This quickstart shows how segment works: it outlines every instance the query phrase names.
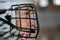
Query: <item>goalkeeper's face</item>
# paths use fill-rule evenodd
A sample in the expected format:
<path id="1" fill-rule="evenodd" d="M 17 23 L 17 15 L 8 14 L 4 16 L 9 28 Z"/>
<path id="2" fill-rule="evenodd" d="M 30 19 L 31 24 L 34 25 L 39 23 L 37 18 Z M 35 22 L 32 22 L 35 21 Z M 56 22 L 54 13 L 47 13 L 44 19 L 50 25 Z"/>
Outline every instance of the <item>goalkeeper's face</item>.
<path id="1" fill-rule="evenodd" d="M 30 29 L 30 27 L 33 28 L 35 27 L 35 20 L 31 18 L 33 18 L 33 13 L 35 12 L 31 11 L 35 9 L 31 6 L 29 7 L 24 6 L 26 7 L 21 7 L 20 9 L 22 10 L 17 10 L 15 11 L 16 15 L 14 16 L 18 17 L 16 20 L 16 25 L 18 30 L 21 28 L 19 27 L 24 28 L 29 28 Z M 25 29 L 21 29 L 24 31 L 30 31 L 26 29 Z M 19 20 L 19 18 L 20 18 L 20 19 Z"/>

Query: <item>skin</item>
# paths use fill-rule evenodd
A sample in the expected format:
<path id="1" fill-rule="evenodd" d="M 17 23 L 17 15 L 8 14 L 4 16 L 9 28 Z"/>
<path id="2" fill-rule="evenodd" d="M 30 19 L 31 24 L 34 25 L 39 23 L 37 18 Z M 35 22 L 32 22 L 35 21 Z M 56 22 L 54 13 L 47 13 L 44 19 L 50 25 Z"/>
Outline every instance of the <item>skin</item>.
<path id="1" fill-rule="evenodd" d="M 21 23 L 22 28 L 30 28 L 30 23 L 29 19 L 21 19 Z M 21 18 L 29 18 L 29 15 L 28 10 L 20 10 L 20 11 Z M 18 27 L 16 27 L 19 31 L 20 25 L 20 19 L 16 19 L 16 26 Z M 34 28 L 35 24 L 35 20 L 31 19 L 31 28 Z M 18 11 L 19 13 L 19 11 L 16 10 L 15 13 L 16 13 L 16 17 L 19 17 Z M 30 11 L 30 18 L 32 18 L 32 15 L 33 11 Z M 22 7 L 24 8 L 20 8 L 23 9 L 28 9 L 28 7 Z M 23 31 L 29 31 L 31 30 L 23 29 Z M 29 8 L 30 10 L 34 10 L 30 7 Z"/>

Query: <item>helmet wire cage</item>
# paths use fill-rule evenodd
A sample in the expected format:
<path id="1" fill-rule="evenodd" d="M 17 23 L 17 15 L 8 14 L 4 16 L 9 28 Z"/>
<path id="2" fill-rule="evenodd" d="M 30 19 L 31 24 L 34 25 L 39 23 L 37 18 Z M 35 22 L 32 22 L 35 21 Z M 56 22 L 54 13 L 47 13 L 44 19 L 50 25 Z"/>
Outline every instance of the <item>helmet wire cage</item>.
<path id="1" fill-rule="evenodd" d="M 11 8 L 6 11 L 11 11 L 11 15 L 10 15 L 11 17 L 9 18 L 10 20 L 9 23 L 6 23 L 10 25 L 10 34 L 12 38 L 12 36 L 17 36 L 18 38 L 16 40 L 18 40 L 19 38 L 37 38 L 37 36 L 39 32 L 39 22 L 38 22 L 37 10 L 36 10 L 36 6 L 34 4 L 16 4 L 16 5 L 12 5 Z M 26 19 L 29 20 L 29 28 L 24 28 L 22 27 L 22 20 L 25 20 Z M 13 29 L 14 26 L 19 31 L 19 34 L 18 35 L 13 35 L 11 34 L 11 29 Z M 25 11 L 25 10 L 28 11 L 28 17 L 26 18 L 25 17 L 21 17 L 21 15 L 22 13 L 20 13 L 21 10 Z M 11 20 L 14 19 L 16 20 L 16 19 L 19 19 L 19 28 L 15 22 L 16 25 L 13 24 L 13 25 L 11 24 Z M 21 30 L 23 32 L 29 33 L 30 35 L 27 37 L 26 36 L 21 36 L 19 35 L 21 33 Z M 35 23 L 33 29 L 31 25 L 32 23 L 31 23 L 31 20 L 34 20 Z M 22 7 L 24 8 L 24 7 L 27 7 L 28 9 L 21 9 Z M 15 17 L 12 17 L 14 13 L 15 14 Z M 30 11 L 32 11 L 32 13 L 30 14 Z M 16 16 L 16 14 L 18 14 L 18 17 Z M 35 36 L 33 36 L 31 34 L 34 34 Z M 31 7 L 32 9 L 29 9 Z M 14 11 L 15 13 L 12 12 Z M 32 17 L 30 17 L 32 15 Z M 13 26 L 11 27 L 11 26 Z M 28 31 L 28 30 L 30 30 Z M 1 20 L 1 19 L 0 19 Z"/>

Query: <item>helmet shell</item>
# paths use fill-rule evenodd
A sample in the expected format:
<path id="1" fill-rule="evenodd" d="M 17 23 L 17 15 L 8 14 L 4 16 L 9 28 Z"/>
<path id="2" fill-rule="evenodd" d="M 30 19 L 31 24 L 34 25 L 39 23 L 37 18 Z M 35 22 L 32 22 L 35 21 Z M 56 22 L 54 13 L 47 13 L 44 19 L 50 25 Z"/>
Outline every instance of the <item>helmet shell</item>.
<path id="1" fill-rule="evenodd" d="M 0 9 L 8 9 L 12 6 L 10 5 L 21 4 L 28 4 L 29 3 L 34 4 L 33 0 L 0 0 Z"/>

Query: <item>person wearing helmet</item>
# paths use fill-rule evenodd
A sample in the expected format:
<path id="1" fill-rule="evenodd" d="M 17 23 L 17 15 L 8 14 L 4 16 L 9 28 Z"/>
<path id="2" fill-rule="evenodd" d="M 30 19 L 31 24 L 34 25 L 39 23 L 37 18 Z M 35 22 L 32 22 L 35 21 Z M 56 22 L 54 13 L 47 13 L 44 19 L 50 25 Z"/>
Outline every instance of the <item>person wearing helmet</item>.
<path id="1" fill-rule="evenodd" d="M 30 18 L 35 18 L 32 16 L 34 12 L 30 10 L 36 10 L 34 9 L 34 6 L 29 4 L 34 4 L 34 2 L 32 0 L 5 0 L 6 3 L 1 3 L 1 5 L 0 5 L 0 9 L 2 9 L 3 10 L 4 9 L 5 11 L 4 12 L 8 9 L 10 9 L 11 8 L 11 5 L 17 5 L 20 4 L 19 6 L 16 7 L 12 9 L 20 9 L 20 10 L 15 10 L 12 14 L 13 17 L 15 17 L 17 19 L 11 20 L 11 23 L 13 23 L 14 25 L 16 25 L 16 28 L 18 31 L 21 31 L 20 33 L 22 33 L 22 31 L 25 33 L 27 32 L 34 32 L 34 30 L 32 30 L 33 29 L 35 28 L 36 20 Z M 23 5 L 20 5 L 23 4 Z M 25 4 L 27 4 L 25 5 Z M 4 5 L 6 5 L 4 6 Z M 32 31 L 31 30 L 32 30 Z"/>
<path id="2" fill-rule="evenodd" d="M 11 5 L 20 4 L 34 4 L 32 0 L 4 0 L 6 1 L 2 0 L 0 2 L 1 2 L 0 5 L 1 3 L 0 8 L 0 13 L 4 13 L 3 12 L 5 13 L 6 9 L 10 9 Z M 27 21 L 30 21 L 26 19 L 22 19 L 22 27 L 25 28 L 30 28 L 29 22 Z M 28 18 L 28 11 L 24 10 L 26 11 L 21 11 L 23 10 L 20 11 L 21 17 L 26 18 Z M 16 26 L 19 27 L 20 27 L 19 19 L 16 19 Z M 31 25 L 32 27 L 35 23 L 34 20 L 31 20 Z M 28 8 L 28 7 L 22 7 L 25 5 L 21 6 L 22 8 L 20 9 L 28 9 Z M 16 15 L 14 16 L 18 16 L 19 15 L 17 10 L 16 12 L 15 10 Z M 33 10 L 33 6 L 29 7 L 29 10 L 30 9 Z M 31 15 L 31 13 L 33 13 L 31 10 L 30 14 Z M 5 5 L 5 6 L 4 7 L 4 5 Z M 25 22 L 25 20 L 26 20 L 26 21 Z M 31 17 L 31 16 L 30 16 L 30 17 Z"/>

